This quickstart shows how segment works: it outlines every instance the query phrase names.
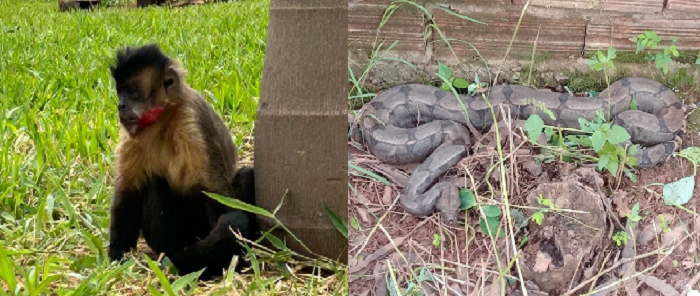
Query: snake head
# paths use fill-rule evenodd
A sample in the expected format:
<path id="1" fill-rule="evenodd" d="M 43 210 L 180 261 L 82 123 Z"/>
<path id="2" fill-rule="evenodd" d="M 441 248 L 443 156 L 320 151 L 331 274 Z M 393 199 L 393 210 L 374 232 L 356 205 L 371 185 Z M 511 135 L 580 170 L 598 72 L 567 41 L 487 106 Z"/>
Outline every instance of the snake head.
<path id="1" fill-rule="evenodd" d="M 451 226 L 456 224 L 457 219 L 457 215 L 455 214 L 447 214 L 443 213 L 443 223 Z"/>
<path id="2" fill-rule="evenodd" d="M 454 190 L 449 190 L 443 193 L 436 205 L 436 209 L 440 211 L 443 217 L 443 222 L 448 225 L 453 225 L 457 221 L 460 210 L 461 202 L 458 193 L 455 186 Z"/>

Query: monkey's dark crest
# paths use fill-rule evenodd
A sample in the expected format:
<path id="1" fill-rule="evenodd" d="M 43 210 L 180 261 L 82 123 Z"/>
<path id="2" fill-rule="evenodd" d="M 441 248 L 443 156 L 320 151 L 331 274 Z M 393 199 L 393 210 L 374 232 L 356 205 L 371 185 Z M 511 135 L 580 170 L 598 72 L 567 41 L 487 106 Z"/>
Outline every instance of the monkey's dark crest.
<path id="1" fill-rule="evenodd" d="M 166 68 L 170 61 L 170 60 L 160 49 L 158 45 L 154 44 L 149 44 L 139 48 L 128 47 L 118 50 L 116 57 L 116 64 L 110 67 L 111 73 L 117 83 L 124 83 L 129 77 L 133 77 L 137 75 L 142 71 L 147 68 L 162 70 Z"/>
<path id="2" fill-rule="evenodd" d="M 244 249 L 231 231 L 239 232 L 243 237 L 253 240 L 260 235 L 254 214 L 231 209 L 206 195 L 203 190 L 238 199 L 250 204 L 255 204 L 253 167 L 237 167 L 236 149 L 232 142 L 229 130 L 215 111 L 200 95 L 186 84 L 183 77 L 185 72 L 176 61 L 167 57 L 155 44 L 140 47 L 122 49 L 117 52 L 115 64 L 110 67 L 119 100 L 118 108 L 119 118 L 122 127 L 116 153 L 115 189 L 111 209 L 109 257 L 113 260 L 120 260 L 126 252 L 135 247 L 140 232 L 152 249 L 169 257 L 182 275 L 204 269 L 200 279 L 209 279 L 219 275 L 228 268 L 234 255 L 244 255 Z M 238 265 L 237 270 L 245 265 Z"/>

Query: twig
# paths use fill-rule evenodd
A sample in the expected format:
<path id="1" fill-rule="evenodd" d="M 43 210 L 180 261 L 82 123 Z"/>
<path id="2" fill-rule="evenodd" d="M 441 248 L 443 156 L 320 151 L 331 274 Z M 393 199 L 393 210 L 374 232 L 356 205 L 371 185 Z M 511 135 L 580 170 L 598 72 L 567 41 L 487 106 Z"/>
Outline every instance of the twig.
<path id="1" fill-rule="evenodd" d="M 611 266 L 593 277 L 581 283 L 577 286 L 563 294 L 560 296 L 565 296 L 572 295 L 576 291 L 580 289 L 586 285 L 597 280 L 601 276 L 619 267 L 623 264 L 628 262 L 633 261 L 660 254 L 665 254 L 661 250 L 661 248 L 644 254 L 638 255 L 632 258 L 625 258 L 621 259 Z M 671 252 L 688 238 L 694 236 L 695 234 L 700 233 L 700 228 L 691 234 L 683 237 L 680 241 L 671 247 L 669 253 L 665 255 L 667 255 Z M 645 270 L 632 276 L 634 277 L 647 271 Z M 627 277 L 622 280 L 628 279 Z"/>
<path id="2" fill-rule="evenodd" d="M 697 273 L 686 285 L 688 286 L 684 288 L 680 295 L 681 296 L 686 296 L 689 290 L 693 288 L 691 287 L 694 286 L 699 280 L 700 282 L 700 273 Z"/>

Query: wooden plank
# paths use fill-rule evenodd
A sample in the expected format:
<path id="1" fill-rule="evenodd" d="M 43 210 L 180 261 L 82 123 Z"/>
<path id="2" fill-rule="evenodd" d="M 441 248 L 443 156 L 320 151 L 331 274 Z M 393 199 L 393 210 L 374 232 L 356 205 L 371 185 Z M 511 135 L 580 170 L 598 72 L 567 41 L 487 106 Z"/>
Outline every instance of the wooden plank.
<path id="1" fill-rule="evenodd" d="M 664 3 L 664 0 L 602 0 L 603 11 L 611 11 L 627 13 L 650 13 L 650 14 L 662 12 Z"/>
<path id="2" fill-rule="evenodd" d="M 468 16 L 488 24 L 488 26 L 461 19 L 442 11 L 436 11 L 434 15 L 438 25 L 447 38 L 463 40 L 472 44 L 483 56 L 496 57 L 502 57 L 509 45 L 520 15 L 520 9 L 493 9 L 488 12 L 480 12 L 470 13 Z M 540 31 L 537 46 L 537 53 L 548 52 L 553 56 L 559 56 L 580 55 L 584 45 L 585 25 L 583 18 L 574 17 L 544 18 L 526 14 L 521 23 L 511 49 L 510 57 L 519 58 L 531 56 L 534 43 L 539 29 Z M 475 55 L 476 51 L 470 45 L 463 42 L 452 41 L 451 44 L 457 56 L 461 58 Z M 434 48 L 436 59 L 455 59 L 445 42 L 435 42 Z M 434 39 L 438 40 L 440 36 L 434 35 Z"/>
<path id="3" fill-rule="evenodd" d="M 662 39 L 661 46 L 669 45 L 673 36 L 677 36 L 678 40 L 676 44 L 679 49 L 689 49 L 694 50 L 700 48 L 700 19 L 643 19 L 628 17 L 620 17 L 613 19 L 599 17 L 591 19 L 587 27 L 586 50 L 606 49 L 611 45 L 619 50 L 636 50 L 636 44 L 630 41 L 629 38 L 634 37 L 646 30 L 655 30 Z"/>
<path id="4" fill-rule="evenodd" d="M 682 11 L 692 13 L 700 13 L 700 0 L 668 0 L 667 9 L 670 10 Z"/>
<path id="5" fill-rule="evenodd" d="M 583 9 L 587 9 L 600 8 L 600 0 L 531 0 L 530 3 L 531 6 L 540 6 L 549 7 L 564 8 Z M 513 4 L 523 5 L 527 3 L 527 0 L 513 0 Z"/>
<path id="6" fill-rule="evenodd" d="M 417 8 L 410 5 L 405 5 L 397 9 L 390 17 L 380 30 L 378 38 L 377 31 L 386 9 L 390 1 L 381 0 L 365 1 L 351 0 L 348 4 L 348 37 L 349 47 L 354 48 L 366 48 L 371 49 L 376 41 L 379 43 L 384 41 L 383 49 L 387 47 L 395 41 L 398 43 L 392 49 L 402 51 L 414 51 L 425 52 L 424 37 L 424 17 Z"/>

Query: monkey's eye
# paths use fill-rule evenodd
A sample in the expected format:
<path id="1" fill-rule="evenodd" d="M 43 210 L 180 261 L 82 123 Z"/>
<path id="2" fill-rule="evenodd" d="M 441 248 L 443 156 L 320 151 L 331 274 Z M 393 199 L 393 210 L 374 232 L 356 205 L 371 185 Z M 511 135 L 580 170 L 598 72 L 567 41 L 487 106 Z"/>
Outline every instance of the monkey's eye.
<path id="1" fill-rule="evenodd" d="M 165 88 L 166 86 L 166 88 L 172 85 L 173 85 L 174 82 L 173 79 L 169 79 L 163 82 Z"/>

